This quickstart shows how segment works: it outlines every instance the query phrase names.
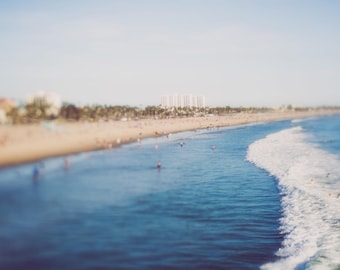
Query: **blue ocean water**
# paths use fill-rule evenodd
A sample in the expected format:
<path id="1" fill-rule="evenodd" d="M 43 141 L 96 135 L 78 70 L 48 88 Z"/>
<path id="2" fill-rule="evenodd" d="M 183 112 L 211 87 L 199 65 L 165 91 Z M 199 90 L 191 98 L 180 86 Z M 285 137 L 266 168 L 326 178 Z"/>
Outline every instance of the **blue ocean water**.
<path id="1" fill-rule="evenodd" d="M 0 170 L 0 269 L 260 269 L 340 269 L 339 255 L 340 251 L 340 198 L 336 198 L 340 190 L 340 136 L 340 116 L 325 117 L 248 125 L 239 127 L 201 130 L 145 140 L 116 149 L 82 154 L 69 157 L 70 168 L 65 171 L 63 158 L 45 159 L 39 177 L 31 177 L 35 164 L 29 164 Z M 156 165 L 158 160 L 163 165 L 159 170 Z"/>

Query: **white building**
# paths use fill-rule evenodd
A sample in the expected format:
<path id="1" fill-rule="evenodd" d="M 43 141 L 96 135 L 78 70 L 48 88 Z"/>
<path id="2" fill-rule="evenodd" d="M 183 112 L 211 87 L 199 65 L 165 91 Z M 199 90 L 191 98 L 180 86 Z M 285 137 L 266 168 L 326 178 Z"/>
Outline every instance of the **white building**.
<path id="1" fill-rule="evenodd" d="M 35 103 L 38 104 L 44 104 L 48 105 L 48 107 L 46 111 L 46 115 L 50 116 L 52 115 L 56 115 L 59 113 L 61 106 L 61 101 L 60 97 L 56 93 L 50 92 L 45 93 L 44 91 L 40 91 L 33 94 L 26 96 L 26 103 L 29 104 Z"/>
<path id="2" fill-rule="evenodd" d="M 183 94 L 185 95 L 173 94 L 171 95 L 165 95 L 161 96 L 161 106 L 165 108 L 178 107 L 193 107 L 204 108 L 205 106 L 205 97 L 201 95 Z"/>

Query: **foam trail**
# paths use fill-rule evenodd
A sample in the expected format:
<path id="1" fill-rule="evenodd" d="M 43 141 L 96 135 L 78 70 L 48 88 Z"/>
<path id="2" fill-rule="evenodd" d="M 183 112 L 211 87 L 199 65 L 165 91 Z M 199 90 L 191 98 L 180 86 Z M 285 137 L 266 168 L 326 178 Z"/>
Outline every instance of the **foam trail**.
<path id="1" fill-rule="evenodd" d="M 327 152 L 308 142 L 308 136 L 300 126 L 272 134 L 261 140 L 255 142 L 248 147 L 247 159 L 257 166 L 266 170 L 277 179 L 282 196 L 282 217 L 280 221 L 280 231 L 285 237 L 281 247 L 275 254 L 280 258 L 276 261 L 263 265 L 260 269 L 340 269 L 340 196 L 340 159 L 335 155 Z"/>

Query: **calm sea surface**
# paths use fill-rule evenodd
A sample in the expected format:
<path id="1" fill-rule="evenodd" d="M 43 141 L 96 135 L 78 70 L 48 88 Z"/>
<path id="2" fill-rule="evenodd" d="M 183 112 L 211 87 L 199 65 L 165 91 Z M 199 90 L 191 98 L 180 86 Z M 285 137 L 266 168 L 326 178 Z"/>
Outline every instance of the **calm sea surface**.
<path id="1" fill-rule="evenodd" d="M 69 157 L 70 168 L 65 171 L 63 158 L 46 159 L 40 164 L 31 164 L 0 170 L 0 269 L 260 269 L 340 269 L 340 198 L 336 198 L 340 190 L 340 116 L 332 116 L 295 121 L 285 121 L 236 127 L 204 130 L 176 134 L 166 137 L 142 140 L 141 145 L 135 144 L 125 145 L 118 149 L 82 154 Z M 34 166 L 39 166 L 39 177 L 33 177 Z M 159 160 L 162 165 L 161 169 L 156 168 Z"/>

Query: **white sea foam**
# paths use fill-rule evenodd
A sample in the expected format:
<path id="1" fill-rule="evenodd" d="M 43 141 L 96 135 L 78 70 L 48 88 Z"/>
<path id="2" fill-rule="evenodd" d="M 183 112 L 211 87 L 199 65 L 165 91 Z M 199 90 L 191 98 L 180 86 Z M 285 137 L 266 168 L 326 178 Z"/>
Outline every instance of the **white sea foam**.
<path id="1" fill-rule="evenodd" d="M 271 135 L 250 145 L 248 150 L 247 159 L 257 166 L 266 170 L 277 179 L 282 195 L 282 217 L 280 221 L 280 232 L 285 236 L 281 247 L 275 254 L 280 258 L 276 261 L 263 265 L 260 269 L 340 269 L 340 197 L 336 198 L 340 192 L 340 161 L 338 157 L 321 149 L 317 146 L 308 142 L 308 136 L 301 127 L 295 127 Z"/>
<path id="2" fill-rule="evenodd" d="M 308 118 L 303 118 L 293 119 L 291 122 L 295 124 L 303 122 L 308 121 L 315 119 L 315 117 L 310 117 Z"/>

